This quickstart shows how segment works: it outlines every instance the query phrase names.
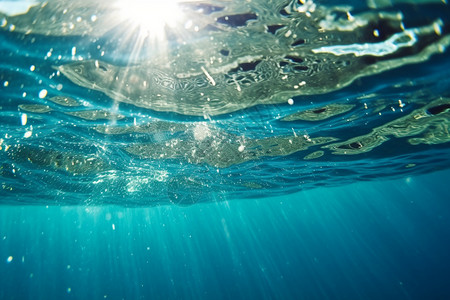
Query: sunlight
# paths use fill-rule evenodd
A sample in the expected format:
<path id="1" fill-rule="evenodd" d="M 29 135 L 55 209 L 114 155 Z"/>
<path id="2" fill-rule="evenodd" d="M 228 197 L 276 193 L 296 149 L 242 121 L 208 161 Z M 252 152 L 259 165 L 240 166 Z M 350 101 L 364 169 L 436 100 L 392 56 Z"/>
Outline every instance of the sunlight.
<path id="1" fill-rule="evenodd" d="M 181 12 L 177 3 L 181 2 L 178 0 L 120 0 L 116 2 L 116 6 L 119 10 L 121 17 L 132 23 L 139 28 L 139 34 L 141 38 L 149 37 L 153 40 L 161 40 L 165 39 L 165 31 L 166 27 L 174 27 L 181 16 Z"/>

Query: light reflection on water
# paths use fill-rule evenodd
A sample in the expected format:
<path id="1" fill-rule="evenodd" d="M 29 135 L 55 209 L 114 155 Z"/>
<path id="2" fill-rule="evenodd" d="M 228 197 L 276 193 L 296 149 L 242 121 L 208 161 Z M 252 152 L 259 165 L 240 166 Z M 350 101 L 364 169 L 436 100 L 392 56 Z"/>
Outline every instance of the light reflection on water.
<path id="1" fill-rule="evenodd" d="M 56 1 L 32 8 L 26 15 L 5 16 L 3 22 L 1 79 L 3 83 L 1 157 L 2 194 L 4 203 L 14 203 L 19 195 L 29 195 L 24 202 L 54 204 L 83 204 L 121 203 L 125 206 L 149 206 L 163 204 L 189 205 L 201 202 L 280 195 L 323 186 L 343 185 L 353 181 L 421 174 L 448 168 L 448 64 L 448 53 L 444 50 L 449 45 L 447 4 L 424 5 L 420 19 L 414 12 L 416 5 L 404 4 L 381 13 L 358 4 L 354 10 L 318 1 L 296 2 L 185 2 L 175 4 L 192 23 L 165 27 L 167 49 L 161 50 L 150 39 L 144 44 L 132 40 L 134 27 L 119 26 L 121 18 L 110 18 L 124 10 L 97 2 L 83 4 Z M 387 7 L 383 1 L 374 1 L 369 7 Z M 134 55 L 137 48 L 147 54 Z M 119 28 L 112 29 L 111 19 Z M 127 27 L 130 35 L 121 33 Z"/>

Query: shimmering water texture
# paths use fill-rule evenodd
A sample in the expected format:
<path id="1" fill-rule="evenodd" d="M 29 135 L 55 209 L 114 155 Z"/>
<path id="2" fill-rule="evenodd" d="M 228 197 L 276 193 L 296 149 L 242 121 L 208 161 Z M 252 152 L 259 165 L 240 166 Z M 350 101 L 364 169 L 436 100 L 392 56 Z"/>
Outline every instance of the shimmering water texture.
<path id="1" fill-rule="evenodd" d="M 175 3 L 177 13 L 162 26 L 146 27 L 137 17 L 127 18 L 119 1 L 49 1 L 21 11 L 9 12 L 0 4 L 1 48 L 0 167 L 2 203 L 87 204 L 111 203 L 130 206 L 169 204 L 188 205 L 202 202 L 283 194 L 320 186 L 340 185 L 355 181 L 424 173 L 448 168 L 450 164 L 449 146 L 450 100 L 450 60 L 447 49 L 450 43 L 450 9 L 445 1 L 372 1 L 352 5 L 336 5 L 328 1 L 208 1 Z"/>

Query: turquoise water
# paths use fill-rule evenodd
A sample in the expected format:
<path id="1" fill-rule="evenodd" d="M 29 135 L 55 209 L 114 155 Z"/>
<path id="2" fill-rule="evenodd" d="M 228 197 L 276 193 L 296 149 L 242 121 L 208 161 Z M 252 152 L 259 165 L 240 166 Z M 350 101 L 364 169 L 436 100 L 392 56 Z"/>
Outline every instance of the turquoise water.
<path id="1" fill-rule="evenodd" d="M 25 12 L 11 12 L 15 2 L 0 1 L 0 299 L 450 299 L 449 276 L 450 225 L 448 196 L 450 124 L 450 6 L 444 1 L 345 1 L 338 6 L 330 1 L 210 1 L 177 3 L 180 14 L 162 26 L 153 23 L 136 27 L 135 21 L 162 20 L 168 7 L 134 7 L 131 0 L 125 6 L 118 0 L 112 3 L 54 0 Z"/>
<path id="2" fill-rule="evenodd" d="M 449 273 L 450 220 L 447 185 L 449 173 L 445 172 L 390 181 L 355 183 L 343 187 L 314 189 L 287 196 L 255 200 L 237 200 L 186 207 L 166 206 L 149 208 L 93 207 L 2 207 L 0 223 L 0 271 L 2 278 L 0 285 L 1 299 L 267 299 L 446 299 L 450 298 Z"/>

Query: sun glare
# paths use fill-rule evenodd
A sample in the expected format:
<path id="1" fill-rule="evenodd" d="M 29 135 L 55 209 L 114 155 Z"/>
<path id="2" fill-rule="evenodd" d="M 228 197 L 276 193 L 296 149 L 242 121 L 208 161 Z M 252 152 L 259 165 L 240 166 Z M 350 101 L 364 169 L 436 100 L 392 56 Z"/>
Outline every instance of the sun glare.
<path id="1" fill-rule="evenodd" d="M 132 23 L 134 25 L 139 28 L 139 34 L 143 37 L 149 37 L 158 40 L 163 40 L 165 37 L 165 31 L 166 27 L 175 27 L 181 15 L 180 7 L 176 4 L 180 2 L 179 0 L 119 0 L 116 4 L 120 14 L 121 18 Z"/>

